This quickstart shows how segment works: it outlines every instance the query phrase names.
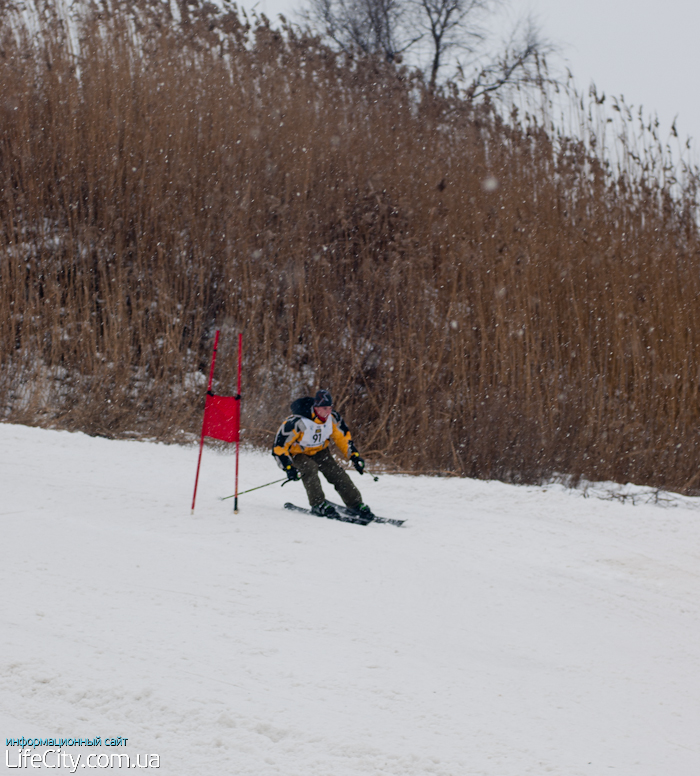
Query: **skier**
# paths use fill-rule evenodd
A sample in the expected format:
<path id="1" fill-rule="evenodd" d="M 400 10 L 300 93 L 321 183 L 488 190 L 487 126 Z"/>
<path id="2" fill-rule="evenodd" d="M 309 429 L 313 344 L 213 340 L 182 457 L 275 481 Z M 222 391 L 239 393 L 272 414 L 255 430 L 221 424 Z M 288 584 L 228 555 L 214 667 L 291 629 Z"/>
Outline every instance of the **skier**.
<path id="1" fill-rule="evenodd" d="M 369 507 L 363 503 L 361 494 L 346 472 L 332 457 L 329 447 L 331 438 L 360 474 L 364 473 L 365 463 L 354 444 L 347 426 L 339 414 L 334 410 L 331 394 L 326 390 L 319 390 L 314 397 L 299 398 L 291 404 L 292 415 L 287 418 L 277 433 L 272 453 L 279 465 L 286 473 L 289 481 L 301 479 L 307 493 L 312 512 L 317 515 L 333 518 L 341 517 L 336 509 L 325 497 L 318 474 L 319 470 L 334 487 L 347 507 L 361 517 L 369 519 L 375 517 Z"/>

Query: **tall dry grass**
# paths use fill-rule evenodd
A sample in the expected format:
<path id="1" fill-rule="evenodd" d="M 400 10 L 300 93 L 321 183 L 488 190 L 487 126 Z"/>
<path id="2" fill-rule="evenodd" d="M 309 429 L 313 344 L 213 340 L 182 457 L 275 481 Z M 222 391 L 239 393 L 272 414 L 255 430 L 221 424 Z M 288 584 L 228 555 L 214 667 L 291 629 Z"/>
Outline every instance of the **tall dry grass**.
<path id="1" fill-rule="evenodd" d="M 700 486 L 698 404 L 700 338 L 695 313 L 700 283 L 696 175 L 691 169 L 681 182 L 658 173 L 659 148 L 653 143 L 623 169 L 612 169 L 590 143 L 555 135 L 529 117 L 504 120 L 488 104 L 474 105 L 454 94 L 430 95 L 415 76 L 367 59 L 345 60 L 308 37 L 189 3 L 175 20 L 166 5 L 146 2 L 85 7 L 71 39 L 60 16 L 43 6 L 30 27 L 6 14 L 0 38 L 0 412 L 5 419 L 118 436 L 133 434 L 175 441 L 197 431 L 214 330 L 223 328 L 215 389 L 232 393 L 235 382 L 234 331 L 244 331 L 244 423 L 248 440 L 267 445 L 291 398 L 321 386 L 332 389 L 364 452 L 391 468 L 533 482 L 558 472 L 595 479 L 627 480 L 688 491 Z"/>

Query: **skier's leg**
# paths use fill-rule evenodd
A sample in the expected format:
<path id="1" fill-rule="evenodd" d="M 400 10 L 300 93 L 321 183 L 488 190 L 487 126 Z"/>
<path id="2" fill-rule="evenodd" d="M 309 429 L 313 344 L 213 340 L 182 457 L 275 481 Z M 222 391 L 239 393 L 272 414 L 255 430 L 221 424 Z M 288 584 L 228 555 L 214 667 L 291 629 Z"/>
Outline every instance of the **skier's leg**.
<path id="1" fill-rule="evenodd" d="M 359 490 L 352 481 L 347 473 L 337 462 L 331 454 L 329 449 L 327 448 L 315 455 L 319 469 L 327 480 L 333 485 L 340 496 L 344 504 L 352 509 L 358 509 L 362 503 L 362 497 Z"/>
<path id="2" fill-rule="evenodd" d="M 302 476 L 302 482 L 305 488 L 311 508 L 321 505 L 325 500 L 325 496 L 323 492 L 318 473 L 319 467 L 315 459 L 318 456 L 312 456 L 301 453 L 292 457 L 293 463 L 300 472 Z"/>

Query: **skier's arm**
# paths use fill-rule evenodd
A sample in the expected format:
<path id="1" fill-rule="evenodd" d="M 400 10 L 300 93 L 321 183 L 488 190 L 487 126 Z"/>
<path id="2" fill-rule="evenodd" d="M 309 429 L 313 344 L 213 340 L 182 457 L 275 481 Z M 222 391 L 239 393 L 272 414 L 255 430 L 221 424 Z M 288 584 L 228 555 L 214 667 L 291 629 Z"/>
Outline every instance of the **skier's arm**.
<path id="1" fill-rule="evenodd" d="M 334 410 L 333 415 L 333 431 L 331 436 L 338 447 L 343 453 L 352 463 L 355 468 L 360 474 L 364 474 L 365 463 L 364 459 L 360 456 L 359 452 L 355 446 L 348 428 L 342 418 Z"/>
<path id="2" fill-rule="evenodd" d="M 352 459 L 353 454 L 359 455 L 353 441 L 349 430 L 346 424 L 340 415 L 334 410 L 332 414 L 333 422 L 333 429 L 331 437 L 346 459 L 347 458 Z"/>
<path id="3" fill-rule="evenodd" d="M 296 428 L 296 417 L 292 416 L 285 421 L 280 428 L 276 436 L 272 454 L 277 460 L 281 468 L 287 472 L 294 467 L 289 451 L 293 443 L 302 437 L 303 433 Z"/>

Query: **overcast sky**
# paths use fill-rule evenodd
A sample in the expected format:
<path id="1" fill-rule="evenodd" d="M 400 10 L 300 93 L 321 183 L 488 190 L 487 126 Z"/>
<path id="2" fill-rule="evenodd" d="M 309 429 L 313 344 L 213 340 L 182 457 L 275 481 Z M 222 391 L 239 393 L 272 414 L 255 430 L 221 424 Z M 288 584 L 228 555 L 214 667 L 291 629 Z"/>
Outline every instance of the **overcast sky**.
<path id="1" fill-rule="evenodd" d="M 700 148 L 700 89 L 696 81 L 700 73 L 700 2 L 693 0 L 552 0 L 511 0 L 512 11 L 534 13 L 545 35 L 560 46 L 580 88 L 586 89 L 593 80 L 599 90 L 609 95 L 624 95 L 626 102 L 643 106 L 646 113 L 657 113 L 663 127 L 667 133 L 676 115 L 679 135 L 693 137 L 696 154 Z"/>
<path id="2" fill-rule="evenodd" d="M 608 95 L 624 95 L 626 102 L 658 115 L 665 138 L 676 115 L 678 132 L 684 140 L 689 134 L 693 139 L 696 159 L 700 154 L 700 88 L 697 83 L 700 73 L 700 2 L 695 0 L 544 0 L 509 0 L 509 11 L 503 15 L 503 35 L 517 18 L 532 12 L 544 35 L 560 47 L 559 63 L 569 65 L 580 91 L 587 90 L 591 82 Z M 273 19 L 281 12 L 289 16 L 302 6 L 301 0 L 259 0 L 257 7 Z M 249 9 L 254 3 L 244 3 Z"/>

